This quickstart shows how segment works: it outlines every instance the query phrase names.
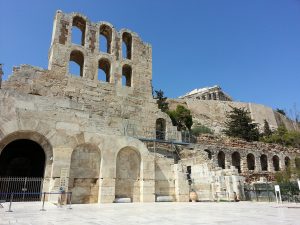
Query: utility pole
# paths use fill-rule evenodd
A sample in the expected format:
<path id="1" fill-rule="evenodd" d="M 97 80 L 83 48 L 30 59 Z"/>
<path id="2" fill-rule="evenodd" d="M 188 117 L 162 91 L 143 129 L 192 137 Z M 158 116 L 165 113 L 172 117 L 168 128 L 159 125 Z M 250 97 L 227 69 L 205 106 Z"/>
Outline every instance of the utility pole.
<path id="1" fill-rule="evenodd" d="M 2 77 L 4 73 L 3 72 L 2 68 L 3 64 L 1 62 L 0 64 L 0 88 L 1 90 L 2 81 Z"/>

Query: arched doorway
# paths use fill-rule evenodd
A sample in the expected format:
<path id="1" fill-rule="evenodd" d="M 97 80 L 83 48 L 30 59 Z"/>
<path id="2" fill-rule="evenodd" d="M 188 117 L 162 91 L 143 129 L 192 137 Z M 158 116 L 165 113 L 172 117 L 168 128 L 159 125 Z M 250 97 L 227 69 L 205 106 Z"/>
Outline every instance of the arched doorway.
<path id="1" fill-rule="evenodd" d="M 255 168 L 255 158 L 253 154 L 251 153 L 250 152 L 247 156 L 247 164 L 248 170 L 254 170 Z"/>
<path id="2" fill-rule="evenodd" d="M 2 182 L 0 182 L 0 192 L 3 193 L 23 193 L 21 194 L 14 194 L 14 201 L 23 200 L 39 200 L 41 195 L 37 194 L 33 195 L 28 193 L 37 193 L 42 191 L 43 177 L 44 177 L 46 156 L 43 148 L 36 142 L 31 140 L 25 139 L 18 139 L 13 141 L 12 141 L 5 146 L 1 152 L 0 157 L 0 177 Z M 5 196 L 6 199 L 9 196 Z"/>
<path id="3" fill-rule="evenodd" d="M 261 154 L 260 160 L 261 166 L 261 170 L 264 171 L 268 171 L 268 160 L 266 155 L 264 153 L 262 156 Z"/>
<path id="4" fill-rule="evenodd" d="M 210 159 L 211 161 L 212 157 L 212 154 L 210 150 L 206 149 L 204 150 L 207 154 L 208 159 Z"/>
<path id="5" fill-rule="evenodd" d="M 272 159 L 273 159 L 273 166 L 275 171 L 279 171 L 280 170 L 279 161 L 279 157 L 276 155 L 274 155 Z"/>
<path id="6" fill-rule="evenodd" d="M 77 146 L 72 153 L 71 160 L 70 170 L 69 189 L 72 193 L 72 203 L 98 203 L 99 181 L 100 168 L 101 160 L 101 156 L 100 151 L 98 147 L 91 144 L 82 144 L 84 145 Z"/>
<path id="7" fill-rule="evenodd" d="M 133 149 L 129 147 L 125 147 L 118 152 L 116 163 L 116 177 L 115 198 L 130 198 L 132 202 L 140 202 L 140 170 L 141 158 L 139 153 Z"/>
<path id="8" fill-rule="evenodd" d="M 218 154 L 218 166 L 222 168 L 223 169 L 225 169 L 225 153 L 222 151 L 221 150 Z"/>
<path id="9" fill-rule="evenodd" d="M 238 152 L 234 152 L 232 155 L 232 165 L 236 167 L 237 168 L 239 173 L 241 173 L 240 160 L 240 154 Z"/>

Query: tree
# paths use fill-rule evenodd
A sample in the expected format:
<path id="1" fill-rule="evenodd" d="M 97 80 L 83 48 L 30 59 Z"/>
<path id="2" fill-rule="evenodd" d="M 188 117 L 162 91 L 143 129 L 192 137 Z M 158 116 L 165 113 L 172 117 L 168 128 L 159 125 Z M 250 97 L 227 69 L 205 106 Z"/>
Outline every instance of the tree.
<path id="1" fill-rule="evenodd" d="M 157 99 L 158 108 L 161 109 L 162 112 L 167 112 L 169 109 L 167 101 L 166 103 L 167 97 L 164 97 L 164 93 L 161 89 L 159 90 L 155 90 L 156 95 L 155 98 L 156 99 Z"/>
<path id="2" fill-rule="evenodd" d="M 281 114 L 285 116 L 286 116 L 286 114 L 285 110 L 277 108 L 276 111 Z"/>
<path id="3" fill-rule="evenodd" d="M 268 137 L 272 134 L 272 132 L 269 125 L 268 121 L 265 119 L 264 122 L 264 127 L 263 136 Z"/>
<path id="4" fill-rule="evenodd" d="M 223 132 L 227 135 L 229 136 L 241 138 L 247 141 L 257 141 L 259 138 L 259 133 L 258 126 L 255 122 L 254 124 L 249 114 L 250 114 L 246 109 L 242 108 L 232 107 L 232 111 L 228 113 L 227 112 L 226 118 L 227 116 L 227 120 L 225 124 L 226 128 Z"/>
<path id="5" fill-rule="evenodd" d="M 184 130 L 191 130 L 191 128 L 193 124 L 192 116 L 190 110 L 186 109 L 185 107 L 181 105 L 177 105 L 176 110 L 172 110 L 168 111 L 167 112 L 171 119 L 174 126 L 177 126 L 177 128 L 179 131 Z"/>
<path id="6" fill-rule="evenodd" d="M 299 148 L 300 146 L 300 132 L 294 131 L 288 131 L 284 125 L 282 125 L 278 127 L 276 131 L 271 134 L 270 136 L 266 137 L 265 137 L 261 140 L 268 143 L 275 143 L 280 144 L 286 146 L 290 146 Z"/>

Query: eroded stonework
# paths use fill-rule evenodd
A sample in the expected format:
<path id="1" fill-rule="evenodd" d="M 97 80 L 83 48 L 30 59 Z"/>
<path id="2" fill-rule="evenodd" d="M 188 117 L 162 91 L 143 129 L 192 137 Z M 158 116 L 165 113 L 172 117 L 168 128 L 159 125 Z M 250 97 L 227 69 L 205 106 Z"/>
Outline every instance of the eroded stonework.
<path id="1" fill-rule="evenodd" d="M 18 172 L 20 168 L 29 176 L 33 176 L 29 164 L 37 160 L 31 155 L 26 155 L 27 149 L 21 147 L 17 149 L 10 147 L 12 143 L 26 141 L 28 149 L 32 143 L 38 144 L 45 157 L 40 158 L 40 162 L 44 162 L 41 168 L 44 180 L 42 191 L 57 192 L 61 187 L 73 193 L 72 203 L 107 203 L 117 201 L 122 198 L 135 202 L 149 202 L 161 200 L 176 201 L 189 201 L 189 191 L 197 191 L 199 200 L 232 200 L 235 192 L 243 197 L 244 178 L 239 170 L 244 171 L 244 152 L 240 167 L 228 159 L 229 150 L 224 152 L 224 164 L 216 164 L 216 156 L 222 145 L 210 145 L 200 140 L 196 146 L 183 142 L 181 133 L 173 125 L 168 115 L 160 111 L 152 94 L 152 47 L 142 41 L 137 34 L 126 29 L 118 31 L 108 22 L 92 23 L 84 16 L 77 13 L 66 14 L 57 10 L 55 17 L 49 59 L 48 70 L 28 65 L 15 66 L 12 74 L 0 90 L 0 159 L 7 155 L 0 168 L 0 176 L 20 176 Z M 72 43 L 72 34 L 74 26 L 81 31 L 81 42 L 77 44 Z M 70 74 L 70 62 L 76 63 L 80 69 L 77 77 Z M 107 43 L 105 52 L 99 51 L 99 39 L 101 35 L 105 37 Z M 278 154 L 281 160 L 288 155 L 292 161 L 298 152 L 288 151 Z M 97 72 L 101 69 L 107 76 L 100 81 Z M 57 201 L 54 196 L 49 201 Z M 206 149 L 211 152 L 208 156 Z M 265 152 L 258 147 L 258 151 Z"/>

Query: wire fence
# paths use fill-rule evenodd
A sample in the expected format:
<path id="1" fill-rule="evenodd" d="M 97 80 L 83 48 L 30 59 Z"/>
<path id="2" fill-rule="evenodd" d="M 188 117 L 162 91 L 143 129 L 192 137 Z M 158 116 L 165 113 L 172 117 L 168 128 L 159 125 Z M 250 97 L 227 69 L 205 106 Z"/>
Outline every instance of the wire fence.
<path id="1" fill-rule="evenodd" d="M 291 202 L 300 203 L 300 191 L 297 182 L 289 182 L 287 183 L 282 183 L 278 184 L 270 183 L 256 183 L 249 185 L 245 185 L 244 190 L 245 196 L 245 200 L 247 201 L 268 202 L 276 202 L 275 189 L 275 185 L 279 185 L 280 189 L 281 197 L 283 202 Z"/>

